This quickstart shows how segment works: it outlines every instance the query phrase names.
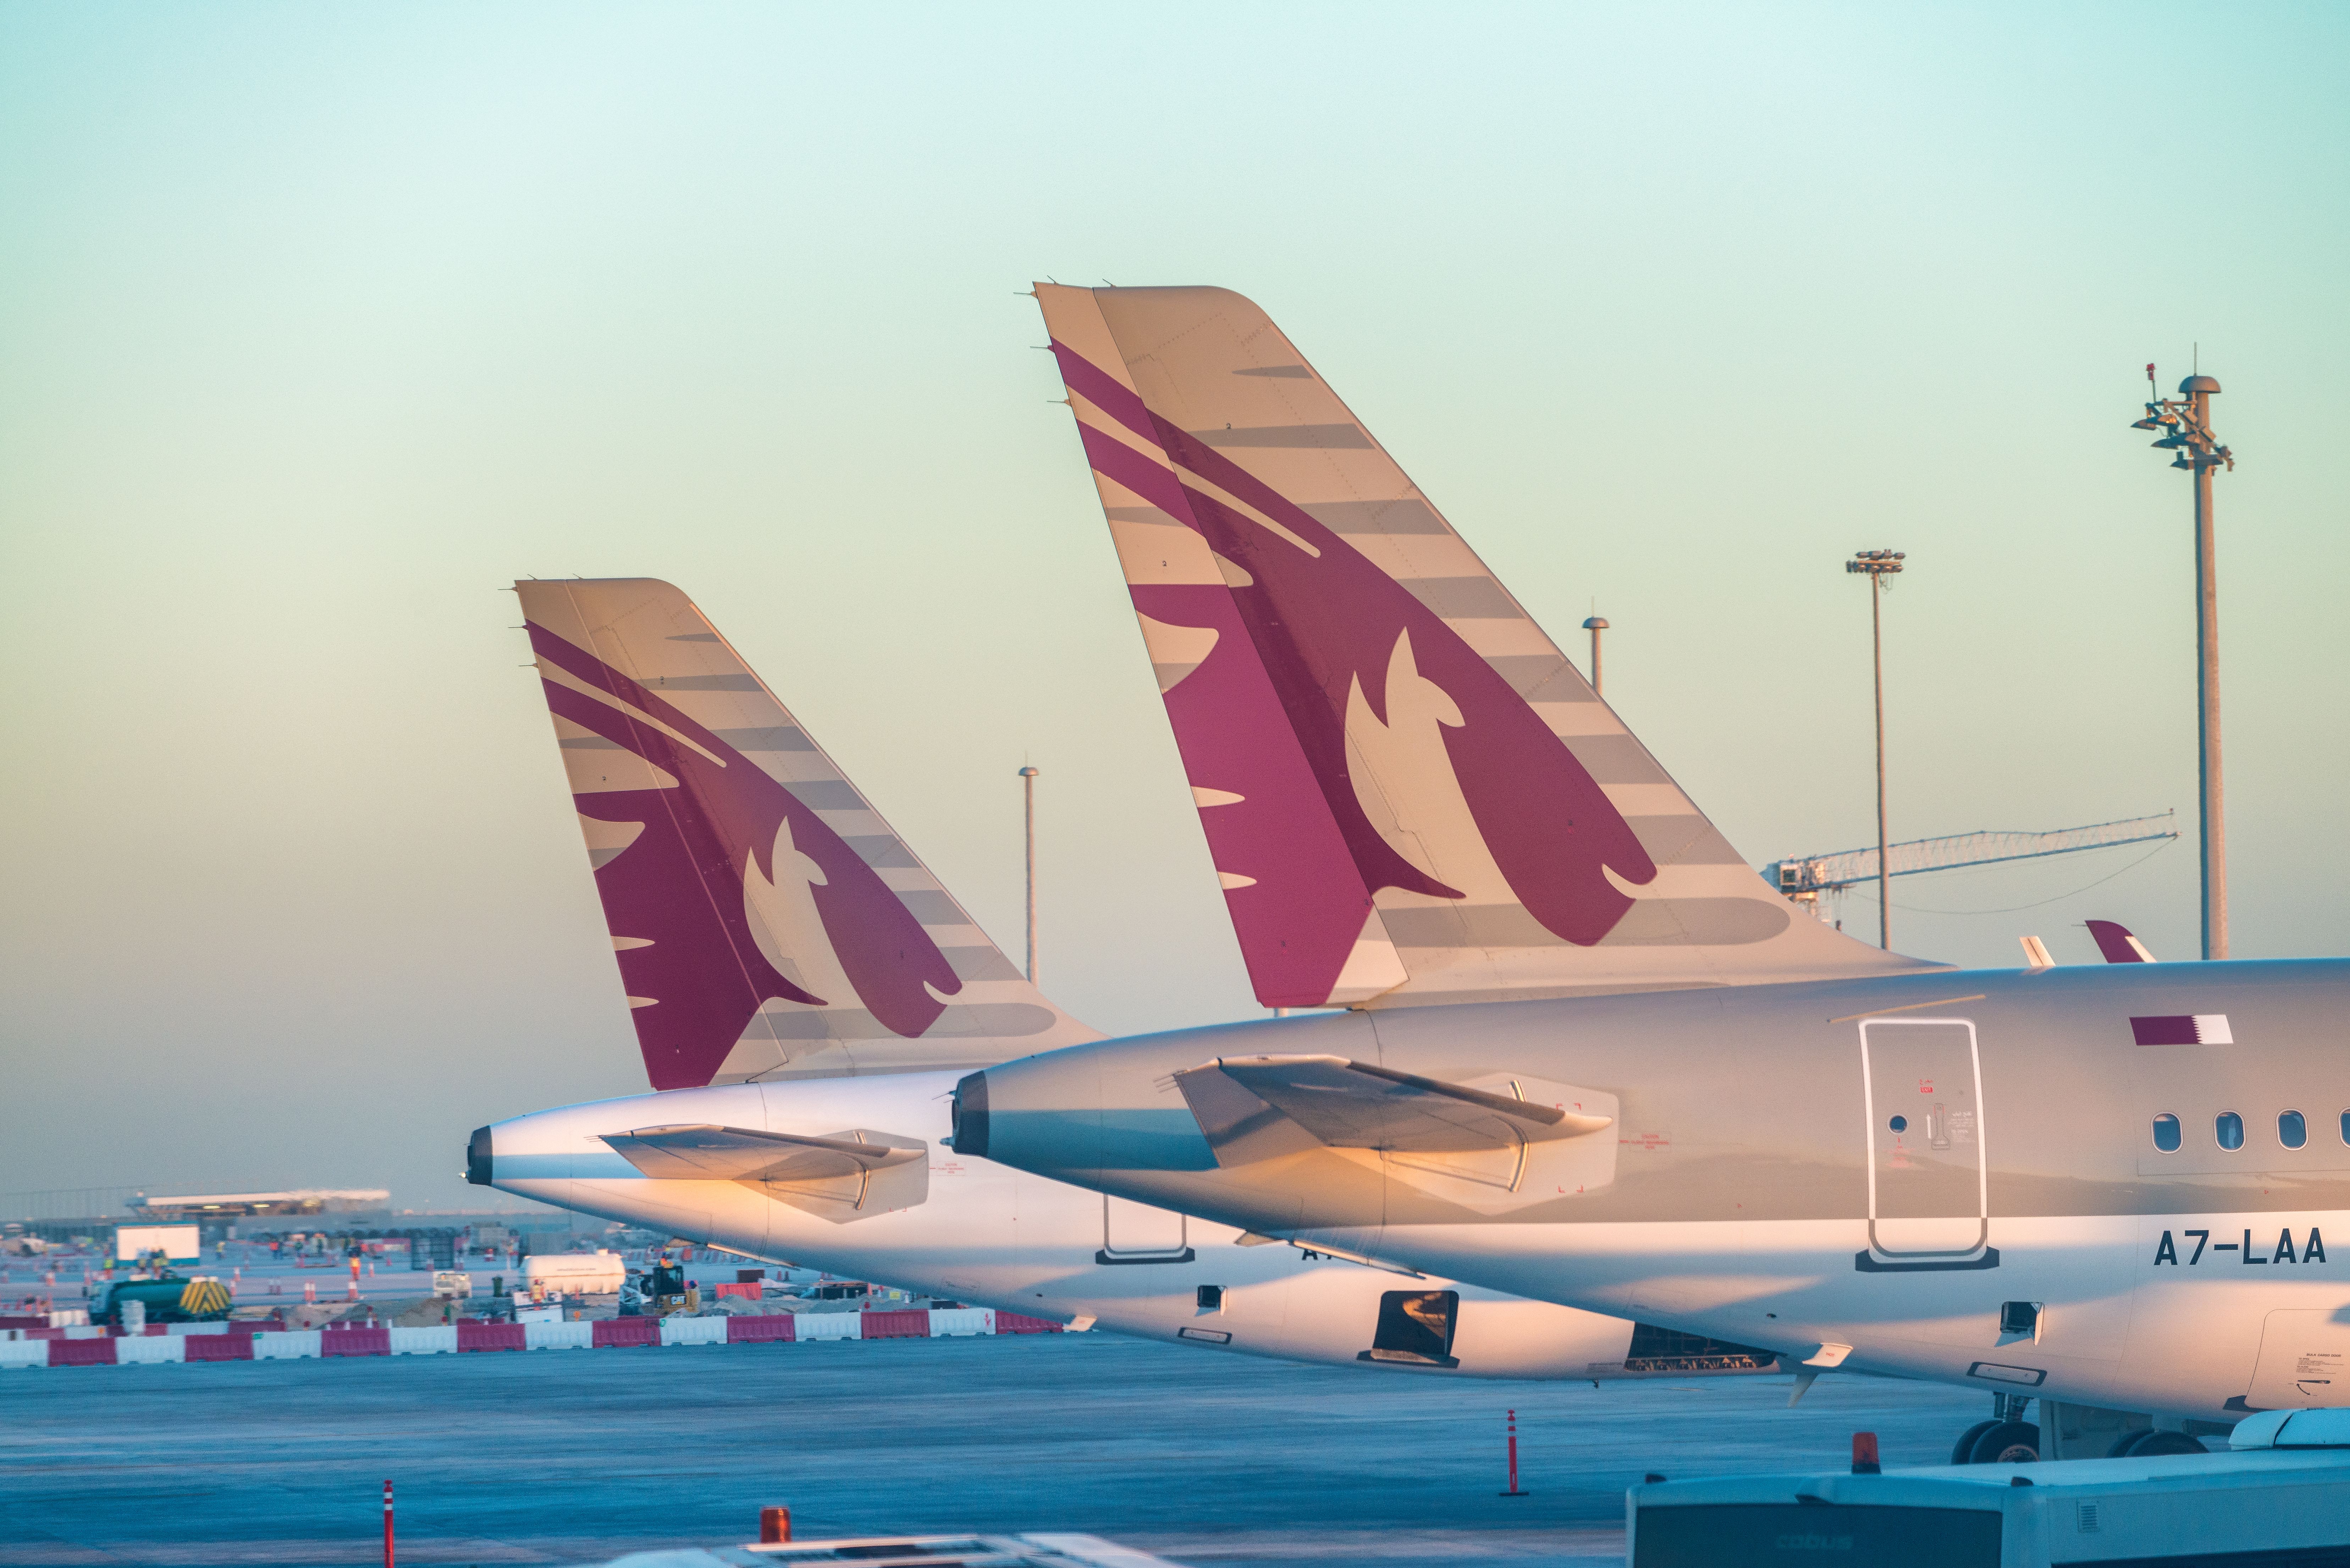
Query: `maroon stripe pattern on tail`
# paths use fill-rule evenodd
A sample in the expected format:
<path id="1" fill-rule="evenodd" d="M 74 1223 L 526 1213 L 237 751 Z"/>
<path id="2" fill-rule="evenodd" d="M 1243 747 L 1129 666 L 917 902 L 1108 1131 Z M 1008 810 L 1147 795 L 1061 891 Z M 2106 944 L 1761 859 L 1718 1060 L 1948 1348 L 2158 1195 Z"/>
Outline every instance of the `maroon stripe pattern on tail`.
<path id="1" fill-rule="evenodd" d="M 2106 963 L 2133 963 L 2146 961 L 2131 941 L 2131 934 L 2126 928 L 2116 922 L 2099 919 L 2088 919 L 2085 924 Z"/>
<path id="2" fill-rule="evenodd" d="M 1513 895 L 1547 930 L 1575 945 L 1597 944 L 1633 906 L 1602 868 L 1636 886 L 1653 882 L 1657 868 L 1627 822 L 1578 760 L 1504 679 L 1442 619 L 1340 535 L 1229 458 L 1156 414 L 1115 378 L 1057 340 L 1053 346 L 1068 387 L 1173 460 L 1172 472 L 1116 439 L 1080 425 L 1093 468 L 1201 534 L 1215 553 L 1241 569 L 1226 591 L 1274 686 L 1364 884 L 1456 899 L 1463 895 L 1405 860 L 1367 819 L 1350 777 L 1346 725 L 1350 698 L 1357 693 L 1379 723 L 1388 722 L 1389 672 L 1408 664 L 1457 706 L 1461 722 L 1443 726 L 1443 744 L 1481 836 Z M 1325 926 L 1351 940 L 1361 928 L 1361 908 L 1335 891 Z M 1137 607 L 1157 618 L 1183 619 L 1180 609 L 1153 610 L 1155 597 L 1179 589 L 1134 585 Z M 1292 536 L 1285 539 L 1211 492 L 1215 491 L 1263 514 Z"/>
<path id="3" fill-rule="evenodd" d="M 935 1023 L 962 982 L 913 914 L 871 867 L 813 810 L 730 744 L 655 693 L 567 639 L 533 622 L 528 628 L 534 650 L 548 664 L 684 738 L 685 744 L 622 708 L 550 679 L 542 680 L 550 710 L 677 779 L 677 786 L 574 794 L 578 813 L 599 822 L 643 825 L 629 844 L 595 873 L 611 931 L 647 942 L 616 953 L 629 996 L 644 1000 L 633 1015 L 652 1085 L 659 1090 L 709 1084 L 762 1003 L 773 998 L 816 1006 L 849 1006 L 849 998 L 815 996 L 771 966 L 749 926 L 743 880 L 749 867 L 772 882 L 804 872 L 776 864 L 779 836 L 821 875 L 808 879 L 814 906 L 858 999 L 882 1024 L 903 1037 L 920 1036 Z"/>

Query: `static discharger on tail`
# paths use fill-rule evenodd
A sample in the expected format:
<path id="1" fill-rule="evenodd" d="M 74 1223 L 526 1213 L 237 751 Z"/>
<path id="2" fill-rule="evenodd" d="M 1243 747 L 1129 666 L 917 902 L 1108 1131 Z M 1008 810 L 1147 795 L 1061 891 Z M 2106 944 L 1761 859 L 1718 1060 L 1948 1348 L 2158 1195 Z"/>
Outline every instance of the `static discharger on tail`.
<path id="1" fill-rule="evenodd" d="M 1927 968 L 1799 919 L 1721 836 L 1262 311 L 1240 296 L 1215 288 L 1078 288 L 1038 284 L 1035 291 L 1259 1001 L 1269 1006 L 1389 1006 L 1864 975 Z"/>

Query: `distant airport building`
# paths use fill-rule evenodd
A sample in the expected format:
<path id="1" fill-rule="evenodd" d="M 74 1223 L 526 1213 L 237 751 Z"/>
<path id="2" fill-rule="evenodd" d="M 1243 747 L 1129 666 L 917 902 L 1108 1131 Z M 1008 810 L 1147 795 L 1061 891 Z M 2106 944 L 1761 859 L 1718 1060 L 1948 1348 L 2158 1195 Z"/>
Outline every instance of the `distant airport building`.
<path id="1" fill-rule="evenodd" d="M 140 1199 L 137 1206 L 140 1216 L 150 1219 L 208 1220 L 264 1216 L 309 1216 L 382 1211 L 390 1198 L 389 1189 L 301 1189 L 293 1191 L 151 1197 Z"/>

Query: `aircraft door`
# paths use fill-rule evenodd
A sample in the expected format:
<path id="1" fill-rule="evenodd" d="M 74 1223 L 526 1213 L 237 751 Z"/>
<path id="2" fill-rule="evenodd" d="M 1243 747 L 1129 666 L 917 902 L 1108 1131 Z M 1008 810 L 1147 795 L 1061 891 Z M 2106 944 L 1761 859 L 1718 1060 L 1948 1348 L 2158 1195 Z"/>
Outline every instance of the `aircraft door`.
<path id="1" fill-rule="evenodd" d="M 1988 1239 L 1986 1176 L 1979 1057 L 1974 1026 L 1970 1021 L 1872 1019 L 1861 1023 L 1869 1142 L 1869 1237 L 1872 1252 L 1889 1260 L 1956 1262 L 1981 1252 Z"/>
<path id="2" fill-rule="evenodd" d="M 1101 1264 L 1188 1263 L 1195 1259 L 1195 1251 L 1188 1242 L 1188 1220 L 1181 1214 L 1106 1194 L 1103 1199 L 1104 1242 L 1095 1260 Z"/>

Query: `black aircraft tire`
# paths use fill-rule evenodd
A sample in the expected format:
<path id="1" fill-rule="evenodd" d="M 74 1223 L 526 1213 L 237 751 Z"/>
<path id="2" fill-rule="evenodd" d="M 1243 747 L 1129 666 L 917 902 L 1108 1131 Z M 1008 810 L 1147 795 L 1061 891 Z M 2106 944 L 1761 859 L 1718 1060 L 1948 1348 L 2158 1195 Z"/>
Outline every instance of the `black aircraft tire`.
<path id="1" fill-rule="evenodd" d="M 2040 1459 L 2041 1435 L 2038 1426 L 2025 1421 L 1998 1422 L 1978 1438 L 1970 1456 L 1969 1462 L 1978 1464 L 2037 1462 Z"/>
<path id="2" fill-rule="evenodd" d="M 2110 1445 L 2105 1457 L 2108 1459 L 2116 1459 L 2127 1457 L 2139 1442 L 2151 1435 L 2150 1429 L 2136 1429 L 2124 1432 Z"/>
<path id="3" fill-rule="evenodd" d="M 1950 1462 L 1955 1466 L 1973 1462 L 1972 1456 L 1975 1445 L 1981 1437 L 2002 1424 L 1998 1419 L 1986 1419 L 1969 1428 L 1960 1436 L 1954 1446 Z"/>
<path id="4" fill-rule="evenodd" d="M 2210 1452 L 2202 1443 L 2186 1433 L 2168 1430 L 2156 1430 L 2141 1434 L 2130 1446 L 2126 1456 L 2133 1459 L 2195 1454 L 2201 1455 Z"/>

